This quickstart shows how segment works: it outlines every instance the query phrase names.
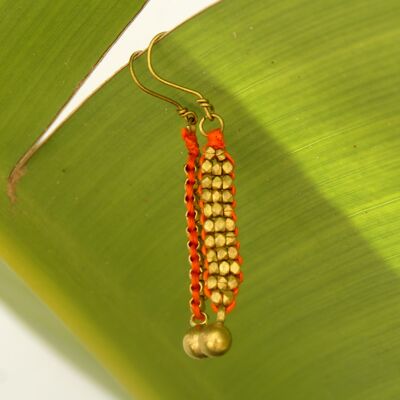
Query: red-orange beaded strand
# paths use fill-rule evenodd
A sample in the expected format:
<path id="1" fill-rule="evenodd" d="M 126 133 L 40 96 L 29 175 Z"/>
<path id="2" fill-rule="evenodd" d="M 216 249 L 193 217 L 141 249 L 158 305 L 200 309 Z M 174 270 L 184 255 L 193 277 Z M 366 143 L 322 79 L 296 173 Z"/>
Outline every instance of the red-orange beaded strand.
<path id="1" fill-rule="evenodd" d="M 196 220 L 196 196 L 195 192 L 196 178 L 197 161 L 199 154 L 199 147 L 195 133 L 186 128 L 182 128 L 182 136 L 188 150 L 188 156 L 185 168 L 186 177 L 185 188 L 185 202 L 187 210 L 186 214 L 189 255 L 191 269 L 190 273 L 191 281 L 190 289 L 191 293 L 191 299 L 190 304 L 194 317 L 200 321 L 204 321 L 205 317 L 201 309 L 201 260 L 198 252 L 199 242 L 198 232 Z"/>

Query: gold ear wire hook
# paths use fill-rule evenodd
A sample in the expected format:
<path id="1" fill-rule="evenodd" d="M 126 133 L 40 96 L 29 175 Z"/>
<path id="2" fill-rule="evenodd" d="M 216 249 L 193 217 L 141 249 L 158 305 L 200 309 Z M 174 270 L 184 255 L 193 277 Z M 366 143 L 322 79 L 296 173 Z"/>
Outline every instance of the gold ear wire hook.
<path id="1" fill-rule="evenodd" d="M 215 119 L 219 121 L 221 128 L 223 131 L 224 123 L 222 117 L 215 113 L 213 107 L 209 102 L 201 93 L 197 91 L 177 84 L 167 80 L 158 75 L 154 69 L 151 58 L 153 46 L 162 38 L 168 33 L 163 32 L 156 35 L 151 41 L 148 47 L 147 54 L 147 61 L 149 70 L 152 76 L 157 80 L 165 84 L 166 85 L 174 88 L 191 94 L 198 97 L 197 102 L 204 110 L 205 116 L 201 118 L 199 124 L 199 128 L 202 134 L 206 136 L 207 135 L 203 128 L 204 122 L 206 118 L 211 121 Z"/>
<path id="2" fill-rule="evenodd" d="M 184 107 L 178 102 L 166 96 L 156 92 L 146 87 L 141 83 L 137 77 L 133 67 L 133 63 L 138 57 L 144 53 L 144 51 L 135 51 L 131 56 L 129 62 L 129 67 L 132 79 L 140 89 L 146 93 L 165 101 L 175 106 L 179 115 L 184 118 L 185 118 L 188 124 L 188 128 L 192 130 L 194 129 L 197 122 L 197 116 L 195 112 L 191 111 Z M 158 36 L 157 41 L 162 38 Z"/>

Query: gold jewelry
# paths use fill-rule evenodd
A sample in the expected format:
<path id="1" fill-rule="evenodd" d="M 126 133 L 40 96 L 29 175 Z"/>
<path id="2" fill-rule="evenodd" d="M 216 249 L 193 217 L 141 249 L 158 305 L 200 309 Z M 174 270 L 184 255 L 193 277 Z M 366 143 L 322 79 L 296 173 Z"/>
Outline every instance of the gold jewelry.
<path id="1" fill-rule="evenodd" d="M 233 184 L 234 176 L 234 161 L 231 155 L 226 151 L 223 133 L 224 122 L 221 116 L 214 112 L 214 108 L 206 98 L 199 92 L 166 80 L 156 73 L 151 58 L 153 46 L 167 34 L 162 32 L 153 38 L 147 50 L 147 63 L 150 74 L 158 81 L 166 85 L 193 95 L 197 98 L 197 104 L 204 110 L 204 115 L 199 121 L 196 113 L 173 99 L 147 88 L 138 80 L 133 67 L 133 61 L 145 51 L 138 51 L 132 54 L 129 65 L 131 76 L 140 89 L 175 106 L 179 115 L 185 119 L 187 127 L 182 129 L 182 135 L 188 150 L 188 157 L 185 167 L 186 176 L 185 189 L 185 198 L 190 269 L 190 289 L 191 295 L 190 304 L 191 314 L 190 323 L 191 327 L 183 339 L 184 350 L 190 357 L 198 359 L 220 356 L 229 350 L 232 341 L 231 334 L 224 324 L 226 315 L 235 307 L 239 286 L 243 279 L 243 274 L 241 270 L 242 259 L 239 253 L 238 231 L 234 197 L 236 190 Z M 208 317 L 205 311 L 205 301 L 210 299 L 212 309 L 216 314 L 216 322 L 208 324 Z M 208 139 L 201 152 L 197 141 L 196 132 L 197 124 L 201 133 Z M 204 130 L 205 120 L 219 122 L 219 127 L 209 131 Z"/>

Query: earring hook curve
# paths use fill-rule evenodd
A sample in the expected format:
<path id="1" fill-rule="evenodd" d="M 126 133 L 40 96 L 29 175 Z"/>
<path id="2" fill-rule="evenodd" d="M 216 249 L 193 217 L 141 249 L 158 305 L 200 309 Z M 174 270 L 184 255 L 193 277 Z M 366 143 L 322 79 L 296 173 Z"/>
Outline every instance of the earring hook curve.
<path id="1" fill-rule="evenodd" d="M 195 112 L 189 110 L 178 102 L 173 99 L 154 91 L 143 85 L 136 75 L 133 65 L 134 61 L 145 52 L 145 50 L 141 50 L 133 53 L 130 57 L 129 64 L 129 68 L 132 79 L 141 90 L 148 94 L 158 98 L 171 104 L 175 106 L 177 110 L 178 115 L 186 119 L 188 125 L 191 129 L 196 125 L 197 121 L 197 116 Z M 160 36 L 157 41 L 161 39 Z"/>
<path id="2" fill-rule="evenodd" d="M 147 52 L 147 60 L 148 68 L 150 73 L 155 79 L 164 84 L 171 87 L 185 92 L 193 95 L 197 97 L 197 102 L 204 110 L 206 116 L 202 117 L 199 123 L 199 129 L 203 135 L 207 136 L 203 128 L 205 119 L 212 121 L 216 118 L 220 124 L 220 129 L 223 130 L 224 123 L 222 117 L 214 112 L 214 108 L 204 96 L 200 92 L 181 85 L 177 84 L 166 79 L 160 76 L 155 70 L 152 61 L 152 54 L 153 46 L 162 38 L 168 33 L 166 32 L 161 32 L 154 37 L 151 41 L 148 47 Z"/>

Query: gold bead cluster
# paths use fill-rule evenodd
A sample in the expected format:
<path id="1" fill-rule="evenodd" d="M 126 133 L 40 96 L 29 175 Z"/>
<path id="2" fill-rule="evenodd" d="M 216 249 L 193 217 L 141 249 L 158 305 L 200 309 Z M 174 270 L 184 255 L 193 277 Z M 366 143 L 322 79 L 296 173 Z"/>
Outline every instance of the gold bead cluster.
<path id="1" fill-rule="evenodd" d="M 234 209 L 234 191 L 233 181 L 234 175 L 233 170 L 234 166 L 224 149 L 216 149 L 210 146 L 205 149 L 204 156 L 200 163 L 200 183 L 199 187 L 201 216 L 203 229 L 202 233 L 203 245 L 202 251 L 205 259 L 206 271 L 205 278 L 205 292 L 217 309 L 223 306 L 228 307 L 233 303 L 240 281 L 240 258 L 238 250 L 237 232 Z"/>

